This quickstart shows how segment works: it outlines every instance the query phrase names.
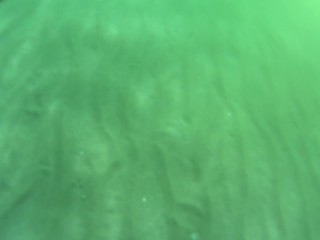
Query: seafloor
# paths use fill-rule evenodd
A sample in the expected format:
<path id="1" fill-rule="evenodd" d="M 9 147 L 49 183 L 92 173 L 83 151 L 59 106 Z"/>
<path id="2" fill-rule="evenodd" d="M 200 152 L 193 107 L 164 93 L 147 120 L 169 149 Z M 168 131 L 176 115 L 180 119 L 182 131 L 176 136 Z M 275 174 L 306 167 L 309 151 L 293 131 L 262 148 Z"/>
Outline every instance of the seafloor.
<path id="1" fill-rule="evenodd" d="M 320 235 L 320 15 L 320 4 L 315 0 L 210 0 L 2 0 L 0 4 L 0 240 L 320 240 Z"/>

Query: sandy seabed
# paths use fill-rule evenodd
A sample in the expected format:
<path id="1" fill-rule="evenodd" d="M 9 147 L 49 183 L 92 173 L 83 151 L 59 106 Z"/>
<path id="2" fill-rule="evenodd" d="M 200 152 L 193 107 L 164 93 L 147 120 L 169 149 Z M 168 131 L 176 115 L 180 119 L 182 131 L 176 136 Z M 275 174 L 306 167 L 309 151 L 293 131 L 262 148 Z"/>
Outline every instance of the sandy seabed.
<path id="1" fill-rule="evenodd" d="M 0 240 L 294 240 L 316 240 L 320 238 L 320 141 L 320 99 L 319 86 L 320 74 L 319 61 L 320 51 L 319 4 L 314 1 L 290 0 L 262 2 L 250 0 L 209 1 L 85 0 L 1 0 L 0 5 Z"/>

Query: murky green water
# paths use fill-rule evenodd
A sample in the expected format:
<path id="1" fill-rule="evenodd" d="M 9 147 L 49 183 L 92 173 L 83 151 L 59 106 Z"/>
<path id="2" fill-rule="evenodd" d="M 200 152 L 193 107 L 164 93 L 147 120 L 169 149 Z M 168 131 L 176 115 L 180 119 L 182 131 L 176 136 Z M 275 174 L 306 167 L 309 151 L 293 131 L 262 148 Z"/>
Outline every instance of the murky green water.
<path id="1" fill-rule="evenodd" d="M 317 240 L 320 236 L 319 224 L 320 220 L 320 127 L 319 58 L 320 54 L 319 5 L 316 1 L 289 0 L 262 2 L 251 0 L 184 0 L 104 0 L 1 0 L 0 5 L 0 240 Z"/>

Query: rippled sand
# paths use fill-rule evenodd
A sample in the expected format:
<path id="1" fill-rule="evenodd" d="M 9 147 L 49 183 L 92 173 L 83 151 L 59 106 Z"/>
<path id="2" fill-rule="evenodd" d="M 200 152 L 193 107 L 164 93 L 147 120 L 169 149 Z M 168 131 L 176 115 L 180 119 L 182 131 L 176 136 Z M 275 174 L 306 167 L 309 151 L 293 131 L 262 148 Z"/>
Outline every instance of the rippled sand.
<path id="1" fill-rule="evenodd" d="M 316 240 L 320 238 L 320 162 L 320 100 L 319 83 L 320 77 L 319 58 L 320 54 L 319 5 L 316 1 L 288 0 L 267 2 L 248 0 L 183 1 L 175 0 L 1 0 L 0 5 L 0 240 Z"/>

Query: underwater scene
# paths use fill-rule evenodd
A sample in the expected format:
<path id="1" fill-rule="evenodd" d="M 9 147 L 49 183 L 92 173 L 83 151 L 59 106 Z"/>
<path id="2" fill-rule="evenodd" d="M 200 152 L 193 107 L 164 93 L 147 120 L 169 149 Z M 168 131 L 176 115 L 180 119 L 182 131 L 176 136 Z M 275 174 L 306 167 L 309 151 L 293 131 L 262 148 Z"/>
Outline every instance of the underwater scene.
<path id="1" fill-rule="evenodd" d="M 247 0 L 0 0 L 0 240 L 320 240 L 320 2 L 315 0 L 273 0 L 269 1 Z"/>

